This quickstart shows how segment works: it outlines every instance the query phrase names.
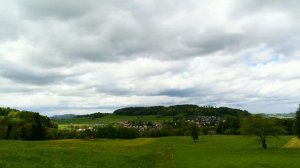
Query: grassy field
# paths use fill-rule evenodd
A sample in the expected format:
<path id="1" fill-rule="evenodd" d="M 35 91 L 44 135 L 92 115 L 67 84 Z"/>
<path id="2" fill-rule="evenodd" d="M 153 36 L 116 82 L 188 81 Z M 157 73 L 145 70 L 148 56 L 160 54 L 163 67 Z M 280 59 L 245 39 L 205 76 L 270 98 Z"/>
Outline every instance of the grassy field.
<path id="1" fill-rule="evenodd" d="M 88 167 L 92 168 L 101 167 L 118 167 L 135 168 L 149 167 L 153 168 L 160 167 L 180 168 L 185 167 L 234 167 L 238 168 L 249 167 L 286 167 L 293 168 L 300 167 L 299 157 L 300 153 L 300 149 L 295 149 L 281 148 L 293 137 L 287 136 L 281 137 L 280 139 L 270 138 L 268 142 L 269 148 L 266 150 L 261 149 L 259 144 L 255 137 L 231 136 L 201 136 L 199 142 L 195 143 L 189 137 L 169 137 L 152 139 L 150 138 L 143 138 L 131 140 L 61 140 L 34 142 L 18 141 L 0 141 L 0 168 L 33 167 L 51 167 L 55 168 L 62 167 L 67 168 Z"/>
<path id="2" fill-rule="evenodd" d="M 166 121 L 168 120 L 172 121 L 173 119 L 173 118 L 169 116 L 163 117 L 163 116 L 158 118 L 156 115 L 137 116 L 126 116 L 116 115 L 110 114 L 112 115 L 105 115 L 104 117 L 100 118 L 92 119 L 87 117 L 83 117 L 68 119 L 62 119 L 56 120 L 61 128 L 63 128 L 67 125 L 93 125 L 98 123 L 99 124 L 112 124 L 118 122 L 125 121 L 142 120 L 151 122 L 156 123 L 163 122 L 165 119 Z"/>

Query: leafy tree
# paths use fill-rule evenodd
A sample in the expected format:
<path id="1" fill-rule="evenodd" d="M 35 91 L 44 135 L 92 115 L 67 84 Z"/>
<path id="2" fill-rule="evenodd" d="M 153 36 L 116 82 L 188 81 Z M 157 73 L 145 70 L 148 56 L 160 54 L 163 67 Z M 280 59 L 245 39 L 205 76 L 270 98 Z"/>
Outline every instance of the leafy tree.
<path id="1" fill-rule="evenodd" d="M 299 107 L 296 113 L 296 120 L 294 124 L 294 132 L 296 136 L 300 139 L 300 107 Z"/>
<path id="2" fill-rule="evenodd" d="M 198 139 L 198 132 L 197 125 L 195 124 L 192 125 L 191 135 L 195 143 Z"/>
<path id="3" fill-rule="evenodd" d="M 31 140 L 32 138 L 32 126 L 33 128 L 32 123 L 25 123 L 22 128 L 22 138 L 25 140 Z"/>
<path id="4" fill-rule="evenodd" d="M 294 135 L 294 131 L 295 119 L 287 118 L 277 118 L 275 119 L 276 125 L 280 125 L 286 128 L 286 135 Z"/>
<path id="5" fill-rule="evenodd" d="M 225 119 L 225 121 L 221 120 L 218 124 L 216 128 L 216 132 L 219 134 L 220 134 L 233 135 L 231 134 L 237 135 L 241 133 L 239 133 L 240 125 L 240 117 L 236 116 L 227 116 Z"/>
<path id="6" fill-rule="evenodd" d="M 44 127 L 42 122 L 41 119 L 42 117 L 38 114 L 40 113 L 34 113 L 34 121 L 35 121 L 33 125 L 32 126 L 32 139 L 35 140 L 40 140 L 45 139 L 46 132 L 45 127 Z"/>
<path id="7" fill-rule="evenodd" d="M 283 128 L 281 126 L 277 126 L 273 119 L 271 118 L 264 118 L 260 115 L 253 115 L 255 116 L 245 117 L 242 121 L 240 130 L 241 132 L 241 134 L 248 135 L 253 135 L 258 136 L 261 141 L 262 147 L 264 149 L 268 148 L 267 147 L 266 137 L 269 136 L 276 136 L 285 132 Z"/>

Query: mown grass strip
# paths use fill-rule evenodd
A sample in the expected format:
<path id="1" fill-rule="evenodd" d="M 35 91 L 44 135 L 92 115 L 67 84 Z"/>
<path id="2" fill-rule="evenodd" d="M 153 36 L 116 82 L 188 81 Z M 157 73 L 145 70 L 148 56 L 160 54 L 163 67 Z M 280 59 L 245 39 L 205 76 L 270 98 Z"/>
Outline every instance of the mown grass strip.
<path id="1" fill-rule="evenodd" d="M 300 148 L 300 139 L 296 137 L 292 138 L 289 142 L 284 145 L 284 148 Z"/>

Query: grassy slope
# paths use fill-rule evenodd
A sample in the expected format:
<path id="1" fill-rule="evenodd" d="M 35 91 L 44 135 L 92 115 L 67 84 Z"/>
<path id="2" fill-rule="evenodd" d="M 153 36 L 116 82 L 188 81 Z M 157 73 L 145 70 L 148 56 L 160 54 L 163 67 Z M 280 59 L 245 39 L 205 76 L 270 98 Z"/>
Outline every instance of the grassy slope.
<path id="1" fill-rule="evenodd" d="M 138 139 L 136 140 L 99 140 L 95 141 L 75 140 L 61 140 L 37 142 L 7 141 L 0 141 L 1 146 L 5 145 L 0 150 L 0 167 L 3 168 L 9 167 L 13 168 L 18 167 L 34 167 L 38 168 L 43 167 L 60 167 L 64 168 L 101 167 L 138 167 L 144 165 L 150 168 L 158 158 L 156 157 L 145 160 L 150 154 L 148 149 L 141 147 L 152 142 L 147 139 Z"/>
<path id="2" fill-rule="evenodd" d="M 148 138 L 131 140 L 62 140 L 35 142 L 15 141 L 0 141 L 0 167 L 63 167 L 67 168 L 86 167 L 172 167 L 207 167 L 205 168 L 214 167 L 300 167 L 300 163 L 298 159 L 300 154 L 300 150 L 281 148 L 291 137 L 288 136 L 282 137 L 278 140 L 273 138 L 268 140 L 269 148 L 263 151 L 254 137 L 232 136 L 202 136 L 197 144 L 193 142 L 190 137 L 169 137 L 153 139 Z"/>

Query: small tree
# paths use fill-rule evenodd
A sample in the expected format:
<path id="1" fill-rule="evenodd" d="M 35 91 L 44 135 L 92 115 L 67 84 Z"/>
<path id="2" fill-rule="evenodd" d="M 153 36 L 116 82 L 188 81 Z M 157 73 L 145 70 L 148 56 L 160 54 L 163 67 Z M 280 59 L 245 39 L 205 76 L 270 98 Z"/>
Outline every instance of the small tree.
<path id="1" fill-rule="evenodd" d="M 284 133 L 284 129 L 281 127 L 276 125 L 272 118 L 264 118 L 260 115 L 255 115 L 253 116 L 247 117 L 242 120 L 241 125 L 241 129 L 240 127 L 241 134 L 248 135 L 255 135 L 259 137 L 262 145 L 263 150 L 264 149 L 268 148 L 267 147 L 266 137 L 269 136 L 275 136 L 275 137 L 280 134 Z"/>
<path id="2" fill-rule="evenodd" d="M 296 119 L 294 125 L 294 132 L 296 136 L 300 139 L 300 107 L 299 107 L 296 113 Z"/>
<path id="3" fill-rule="evenodd" d="M 195 124 L 192 125 L 191 135 L 195 143 L 198 139 L 198 132 L 197 125 Z"/>

